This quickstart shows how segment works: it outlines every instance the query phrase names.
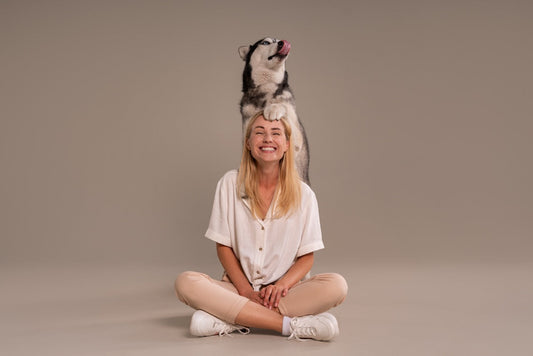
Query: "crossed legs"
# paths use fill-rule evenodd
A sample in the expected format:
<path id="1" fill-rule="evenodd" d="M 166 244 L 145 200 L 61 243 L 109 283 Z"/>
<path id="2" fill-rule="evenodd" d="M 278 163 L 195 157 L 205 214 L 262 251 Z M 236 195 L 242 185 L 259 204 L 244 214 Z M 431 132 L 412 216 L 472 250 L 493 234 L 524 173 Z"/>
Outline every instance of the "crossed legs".
<path id="1" fill-rule="evenodd" d="M 215 280 L 205 274 L 188 271 L 179 275 L 175 284 L 177 297 L 184 303 L 196 309 L 203 310 L 231 324 L 237 324 L 249 327 L 273 330 L 282 332 L 283 316 L 298 316 L 318 314 L 338 305 L 345 299 L 347 292 L 347 285 L 344 277 L 334 273 L 320 274 L 296 284 L 280 302 L 278 311 L 271 310 L 244 297 L 240 296 L 231 282 Z"/>

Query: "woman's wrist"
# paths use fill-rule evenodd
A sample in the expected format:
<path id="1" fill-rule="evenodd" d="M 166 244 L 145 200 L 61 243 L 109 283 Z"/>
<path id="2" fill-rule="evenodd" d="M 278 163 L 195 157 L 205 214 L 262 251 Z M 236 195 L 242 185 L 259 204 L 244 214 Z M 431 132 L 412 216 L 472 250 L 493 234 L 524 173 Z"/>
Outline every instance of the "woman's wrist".
<path id="1" fill-rule="evenodd" d="M 277 287 L 290 289 L 289 288 L 289 287 L 285 282 L 281 281 L 277 281 L 276 283 L 273 284 Z"/>
<path id="2" fill-rule="evenodd" d="M 239 295 L 242 296 L 247 297 L 245 298 L 250 298 L 251 294 L 253 291 L 254 290 L 250 287 L 246 288 L 243 289 L 239 290 L 238 291 Z"/>
<path id="3" fill-rule="evenodd" d="M 275 283 L 274 284 L 275 286 L 285 289 L 289 290 L 292 286 L 287 283 L 284 281 L 280 279 L 281 280 L 279 280 Z"/>

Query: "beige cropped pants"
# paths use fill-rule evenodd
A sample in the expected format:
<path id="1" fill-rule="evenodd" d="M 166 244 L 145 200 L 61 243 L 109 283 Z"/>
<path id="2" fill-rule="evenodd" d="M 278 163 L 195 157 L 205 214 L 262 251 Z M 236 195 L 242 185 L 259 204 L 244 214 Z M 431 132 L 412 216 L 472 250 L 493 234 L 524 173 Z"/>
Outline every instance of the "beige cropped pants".
<path id="1" fill-rule="evenodd" d="M 188 271 L 179 275 L 175 283 L 176 293 L 180 301 L 193 308 L 205 311 L 233 325 L 237 316 L 249 299 L 239 295 L 237 290 L 229 280 L 218 281 L 202 273 Z M 285 297 L 281 298 L 278 308 L 281 314 L 288 317 L 308 315 L 315 315 L 327 311 L 343 302 L 347 294 L 347 283 L 341 275 L 334 273 L 326 273 L 316 275 L 295 285 L 290 289 Z"/>

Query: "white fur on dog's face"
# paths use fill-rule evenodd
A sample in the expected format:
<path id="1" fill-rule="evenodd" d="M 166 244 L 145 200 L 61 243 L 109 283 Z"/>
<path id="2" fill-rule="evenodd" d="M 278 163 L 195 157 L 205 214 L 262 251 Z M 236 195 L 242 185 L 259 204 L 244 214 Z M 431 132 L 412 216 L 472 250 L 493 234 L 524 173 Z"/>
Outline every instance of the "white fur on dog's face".
<path id="1" fill-rule="evenodd" d="M 264 38 L 257 46 L 250 59 L 250 65 L 252 68 L 252 78 L 257 85 L 269 83 L 279 83 L 283 80 L 285 69 L 285 61 L 288 56 L 275 56 L 278 51 L 278 46 L 279 40 L 271 38 Z M 243 46 L 239 49 L 239 53 L 244 60 L 249 50 L 247 46 Z"/>
<path id="2" fill-rule="evenodd" d="M 283 57 L 275 56 L 278 51 L 278 46 L 279 40 L 270 38 L 265 38 L 260 42 L 252 55 L 250 59 L 250 63 L 253 67 L 258 66 L 262 66 L 266 68 L 273 69 L 277 69 L 281 65 L 283 65 L 287 56 Z"/>

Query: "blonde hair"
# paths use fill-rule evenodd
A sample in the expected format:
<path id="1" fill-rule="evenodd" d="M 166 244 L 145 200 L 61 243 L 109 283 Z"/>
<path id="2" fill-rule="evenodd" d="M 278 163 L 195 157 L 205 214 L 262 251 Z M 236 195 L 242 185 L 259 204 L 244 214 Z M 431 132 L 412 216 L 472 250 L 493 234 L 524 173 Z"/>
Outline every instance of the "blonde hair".
<path id="1" fill-rule="evenodd" d="M 280 168 L 278 185 L 275 194 L 273 217 L 280 218 L 291 213 L 300 207 L 301 194 L 300 179 L 295 167 L 293 147 L 291 140 L 292 128 L 286 119 L 282 118 L 280 121 L 284 127 L 286 139 L 289 143 L 289 147 L 287 151 L 281 159 L 279 164 Z M 257 163 L 246 144 L 251 135 L 253 124 L 257 118 L 263 115 L 262 111 L 253 116 L 248 122 L 244 134 L 244 139 L 242 155 L 237 181 L 238 197 L 249 199 L 252 213 L 256 217 L 258 217 L 258 212 L 263 204 L 259 196 Z"/>

